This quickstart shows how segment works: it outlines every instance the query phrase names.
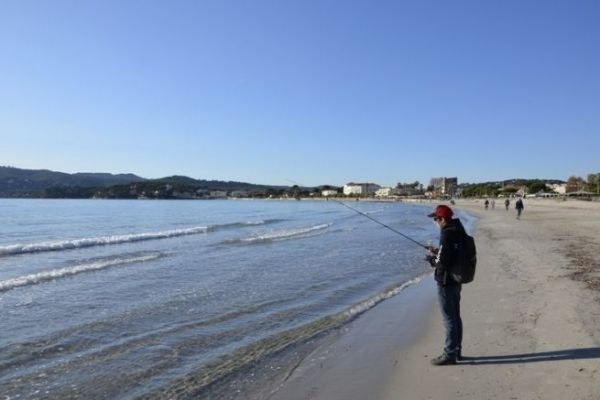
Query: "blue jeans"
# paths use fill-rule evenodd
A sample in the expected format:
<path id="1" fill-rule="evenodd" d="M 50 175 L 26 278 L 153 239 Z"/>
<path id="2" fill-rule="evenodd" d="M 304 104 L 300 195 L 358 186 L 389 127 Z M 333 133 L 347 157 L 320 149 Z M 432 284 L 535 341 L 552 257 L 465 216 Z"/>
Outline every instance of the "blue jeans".
<path id="1" fill-rule="evenodd" d="M 445 285 L 438 283 L 438 297 L 445 330 L 445 341 L 444 352 L 449 359 L 456 359 L 458 351 L 462 350 L 462 337 L 463 331 L 460 313 L 460 299 L 461 285 L 453 282 L 449 282 Z"/>

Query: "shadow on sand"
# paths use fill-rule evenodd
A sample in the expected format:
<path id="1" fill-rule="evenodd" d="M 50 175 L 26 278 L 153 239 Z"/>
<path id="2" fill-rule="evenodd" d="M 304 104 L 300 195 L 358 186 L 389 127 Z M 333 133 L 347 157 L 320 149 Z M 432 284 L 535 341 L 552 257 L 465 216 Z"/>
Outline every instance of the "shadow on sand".
<path id="1" fill-rule="evenodd" d="M 546 352 L 523 354 L 502 355 L 498 356 L 463 357 L 463 361 L 459 364 L 474 365 L 499 364 L 514 364 L 540 362 L 570 360 L 600 358 L 600 348 L 583 348 L 579 349 L 571 349 Z"/>

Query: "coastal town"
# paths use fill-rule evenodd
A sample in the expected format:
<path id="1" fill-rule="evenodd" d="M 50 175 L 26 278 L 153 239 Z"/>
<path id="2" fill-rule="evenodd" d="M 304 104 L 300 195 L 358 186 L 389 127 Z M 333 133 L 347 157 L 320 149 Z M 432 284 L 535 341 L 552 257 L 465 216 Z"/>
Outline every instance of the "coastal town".
<path id="1" fill-rule="evenodd" d="M 285 188 L 268 188 L 261 190 L 208 190 L 203 188 L 183 190 L 172 184 L 167 184 L 150 192 L 140 190 L 138 183 L 130 186 L 129 194 L 140 199 L 163 198 L 168 197 L 178 199 L 231 199 L 254 198 L 282 199 L 341 198 L 394 200 L 447 199 L 470 197 L 494 197 L 498 198 L 513 197 L 533 197 L 537 198 L 568 197 L 589 198 L 600 195 L 600 191 L 598 187 L 598 174 L 590 174 L 587 181 L 577 177 L 572 177 L 566 182 L 558 180 L 533 180 L 517 179 L 479 184 L 459 184 L 457 177 L 441 177 L 431 178 L 429 184 L 425 185 L 417 181 L 410 183 L 399 183 L 395 186 L 384 186 L 371 182 L 350 182 L 340 187 L 327 185 L 314 187 L 306 187 L 295 185 Z M 100 194 L 96 198 L 105 197 Z"/>
<path id="2" fill-rule="evenodd" d="M 428 199 L 528 197 L 546 198 L 551 197 L 574 197 L 586 199 L 600 196 L 600 173 L 589 173 L 586 177 L 570 176 L 566 180 L 554 179 L 511 179 L 478 183 L 459 182 L 459 177 L 432 177 L 427 184 L 417 181 L 405 183 L 400 181 L 395 185 L 382 185 L 372 182 L 348 182 L 342 186 L 330 185 L 306 186 L 298 184 L 283 186 L 247 183 L 243 182 L 196 179 L 184 176 L 172 176 L 156 179 L 147 179 L 131 174 L 83 173 L 69 174 L 46 170 L 30 170 L 11 167 L 0 167 L 0 198 L 80 198 L 109 199 L 177 199 L 197 200 L 254 198 L 263 199 L 316 199 L 339 198 L 397 200 L 411 199 L 415 200 Z"/>
<path id="3" fill-rule="evenodd" d="M 237 199 L 248 198 L 293 199 L 339 198 L 395 200 L 412 199 L 448 199 L 470 197 L 494 197 L 498 198 L 513 197 L 533 197 L 537 198 L 568 197 L 589 198 L 600 195 L 600 188 L 598 184 L 600 174 L 589 174 L 586 180 L 580 177 L 571 176 L 567 181 L 555 180 L 517 179 L 495 182 L 459 184 L 458 177 L 439 177 L 431 178 L 428 185 L 416 181 L 409 183 L 398 183 L 394 186 L 385 186 L 370 182 L 350 182 L 340 187 L 328 185 L 309 187 L 295 185 L 288 187 L 271 187 L 258 189 L 234 190 L 211 190 L 203 188 L 184 188 L 176 184 L 166 183 L 152 191 L 143 190 L 140 183 L 132 184 L 129 188 L 129 195 L 140 199 L 163 198 L 186 199 Z M 95 197 L 100 198 L 105 197 L 100 191 Z"/>

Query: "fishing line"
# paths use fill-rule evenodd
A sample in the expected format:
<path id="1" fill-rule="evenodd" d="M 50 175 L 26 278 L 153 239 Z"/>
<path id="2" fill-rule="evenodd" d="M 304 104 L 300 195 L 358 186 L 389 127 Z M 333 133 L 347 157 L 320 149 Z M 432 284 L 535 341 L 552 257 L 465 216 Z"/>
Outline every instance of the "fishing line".
<path id="1" fill-rule="evenodd" d="M 360 211 L 340 201 L 332 199 L 334 202 L 338 203 L 347 208 L 357 213 L 390 230 L 397 234 L 418 245 L 430 251 L 431 246 L 427 246 L 417 241 L 397 230 L 379 221 Z M 300 187 L 302 185 L 290 179 L 285 179 L 288 181 Z"/>
<path id="2" fill-rule="evenodd" d="M 337 200 L 332 200 L 365 217 L 382 226 L 407 239 L 416 244 L 424 248 L 429 250 L 430 247 L 423 244 L 417 241 L 397 230 L 381 222 L 362 212 L 342 202 Z"/>

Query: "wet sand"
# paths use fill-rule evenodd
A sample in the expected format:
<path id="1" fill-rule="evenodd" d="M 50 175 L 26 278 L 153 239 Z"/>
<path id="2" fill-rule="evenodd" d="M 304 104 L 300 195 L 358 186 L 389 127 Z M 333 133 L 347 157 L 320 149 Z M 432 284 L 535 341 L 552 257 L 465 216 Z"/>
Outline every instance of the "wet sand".
<path id="1" fill-rule="evenodd" d="M 464 329 L 463 352 L 466 359 L 457 366 L 433 367 L 428 361 L 443 351 L 443 328 L 436 302 L 433 278 L 429 277 L 394 298 L 382 303 L 356 320 L 335 337 L 321 345 L 301 361 L 275 394 L 262 398 L 279 399 L 328 399 L 373 400 L 384 399 L 600 399 L 600 254 L 600 203 L 579 201 L 525 200 L 525 210 L 520 221 L 512 207 L 508 212 L 497 200 L 495 210 L 483 210 L 483 201 L 460 201 L 456 205 L 479 218 L 475 234 L 478 251 L 478 269 L 475 281 L 463 287 L 462 310 Z"/>
<path id="2" fill-rule="evenodd" d="M 373 399 L 374 391 L 386 386 L 390 374 L 399 364 L 404 362 L 402 355 L 395 354 L 397 349 L 409 347 L 423 333 L 428 317 L 434 309 L 434 281 L 429 277 L 419 283 L 407 288 L 400 294 L 383 302 L 323 341 L 299 363 L 293 372 L 274 395 L 254 398 L 267 398 L 271 400 L 296 400 L 305 399 L 322 400 Z"/>

